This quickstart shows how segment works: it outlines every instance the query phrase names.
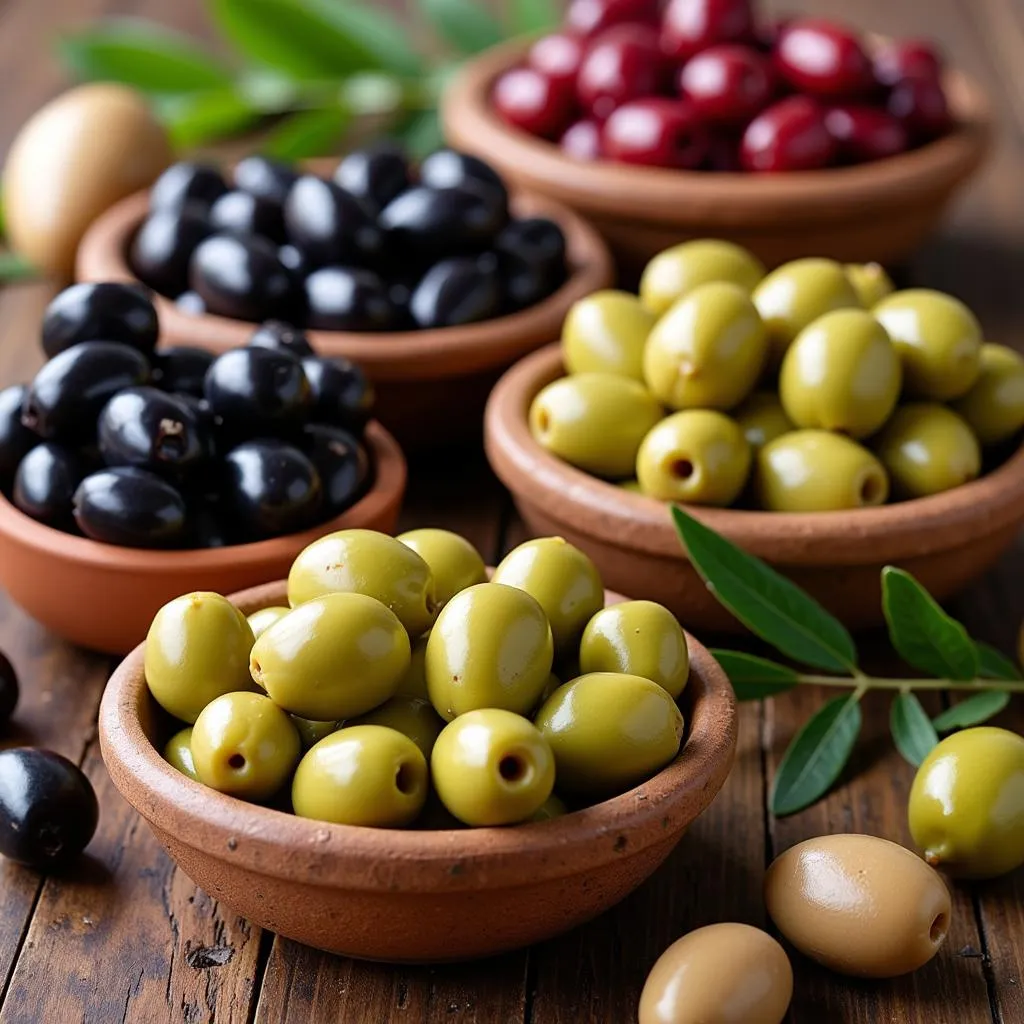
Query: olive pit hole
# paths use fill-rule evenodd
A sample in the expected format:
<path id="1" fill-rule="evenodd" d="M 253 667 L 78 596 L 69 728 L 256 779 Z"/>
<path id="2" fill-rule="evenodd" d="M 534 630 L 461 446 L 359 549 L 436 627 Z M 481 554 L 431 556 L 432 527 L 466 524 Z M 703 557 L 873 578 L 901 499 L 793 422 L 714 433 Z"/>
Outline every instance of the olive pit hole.
<path id="1" fill-rule="evenodd" d="M 884 484 L 881 478 L 874 474 L 868 474 L 862 479 L 860 487 L 860 497 L 863 505 L 875 505 L 880 503 L 883 497 L 884 491 Z"/>
<path id="2" fill-rule="evenodd" d="M 521 781 L 528 774 L 528 767 L 522 758 L 516 755 L 506 755 L 500 759 L 498 766 L 499 773 L 506 782 L 513 783 Z"/>
<path id="3" fill-rule="evenodd" d="M 670 463 L 670 470 L 673 476 L 681 480 L 688 480 L 695 473 L 695 467 L 692 461 L 686 458 L 677 458 Z"/>
<path id="4" fill-rule="evenodd" d="M 549 431 L 551 426 L 549 413 L 544 407 L 538 410 L 537 419 L 537 425 L 538 429 L 542 435 L 546 435 Z"/>
<path id="5" fill-rule="evenodd" d="M 243 769 L 246 765 L 246 760 L 243 754 L 235 752 L 228 759 L 228 765 L 233 769 L 237 771 Z"/>
<path id="6" fill-rule="evenodd" d="M 946 934 L 949 923 L 948 916 L 945 912 L 941 912 L 936 916 L 931 925 L 929 933 L 930 940 L 934 943 L 942 941 Z"/>
<path id="7" fill-rule="evenodd" d="M 395 785 L 399 792 L 405 795 L 410 795 L 416 791 L 416 773 L 413 765 L 407 762 L 403 762 L 397 769 L 395 777 Z"/>

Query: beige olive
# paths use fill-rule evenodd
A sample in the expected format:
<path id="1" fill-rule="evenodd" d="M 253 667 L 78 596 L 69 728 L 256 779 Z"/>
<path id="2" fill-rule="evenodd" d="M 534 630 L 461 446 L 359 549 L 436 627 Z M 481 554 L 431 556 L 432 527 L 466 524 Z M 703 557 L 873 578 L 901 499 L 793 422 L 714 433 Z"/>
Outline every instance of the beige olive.
<path id="1" fill-rule="evenodd" d="M 918 969 L 934 957 L 948 934 L 951 917 L 951 897 L 941 877 L 919 857 L 897 844 L 868 835 L 838 834 L 806 840 L 777 857 L 768 870 L 763 887 L 767 911 L 783 936 L 804 954 L 838 973 L 871 978 L 895 977 Z"/>
<path id="2" fill-rule="evenodd" d="M 290 612 L 291 608 L 280 606 L 272 606 L 258 610 L 246 617 L 254 637 L 258 638 L 268 628 Z"/>
<path id="3" fill-rule="evenodd" d="M 673 409 L 704 408 L 726 410 L 733 408 L 751 392 L 763 369 L 768 348 L 765 327 L 747 291 L 730 282 L 713 282 L 699 286 L 671 307 L 661 318 L 650 333 L 644 353 L 644 378 L 653 395 L 665 405 Z"/>
<path id="4" fill-rule="evenodd" d="M 655 315 L 641 304 L 637 297 L 627 292 L 614 290 L 603 290 L 595 292 L 576 302 L 570 309 L 563 324 L 561 343 L 564 363 L 568 373 L 600 372 L 614 374 L 642 381 L 644 345 L 656 321 Z"/>
<path id="5" fill-rule="evenodd" d="M 345 728 L 360 725 L 376 725 L 390 728 L 410 738 L 429 760 L 433 747 L 445 724 L 428 700 L 415 697 L 396 696 L 364 715 L 345 721 Z"/>
<path id="6" fill-rule="evenodd" d="M 43 271 L 66 279 L 72 276 L 78 244 L 90 224 L 115 202 L 151 184 L 174 158 L 165 130 L 153 115 L 144 97 L 126 86 L 96 82 L 72 89 L 43 106 L 21 127 L 8 152 L 3 172 L 2 195 L 6 233 L 10 246 Z"/>
<path id="7" fill-rule="evenodd" d="M 796 427 L 787 415 L 776 392 L 758 391 L 749 396 L 740 407 L 734 411 L 733 416 L 751 447 L 755 451 L 781 435 L 793 431 Z"/>
<path id="8" fill-rule="evenodd" d="M 726 281 L 737 285 L 749 294 L 764 276 L 765 268 L 757 258 L 740 246 L 719 239 L 699 239 L 678 244 L 657 254 L 646 266 L 641 278 L 639 292 L 642 304 L 655 314 L 660 315 L 681 298 L 700 286 L 711 282 Z"/>
<path id="9" fill-rule="evenodd" d="M 866 310 L 842 309 L 825 314 L 811 323 L 794 339 L 783 360 L 779 381 L 779 395 L 786 413 L 796 426 L 836 431 L 858 439 L 871 435 L 881 427 L 893 412 L 900 393 L 902 378 L 901 362 L 885 328 Z"/>
<path id="10" fill-rule="evenodd" d="M 443 607 L 454 594 L 468 587 L 487 580 L 486 566 L 478 551 L 464 538 L 450 531 L 433 528 L 422 528 L 398 535 L 396 539 L 416 552 L 429 567 L 434 580 L 435 600 L 438 608 Z"/>
<path id="11" fill-rule="evenodd" d="M 894 286 L 888 274 L 880 264 L 873 262 L 862 264 L 846 264 L 843 268 L 861 303 L 866 309 L 870 309 L 886 296 L 894 291 Z"/>
<path id="12" fill-rule="evenodd" d="M 953 403 L 953 407 L 966 421 L 982 445 L 990 445 L 1009 439 L 1024 427 L 1024 357 L 1014 350 L 998 344 L 983 344 L 980 355 L 980 375 L 969 391 Z"/>
<path id="13" fill-rule="evenodd" d="M 778 942 L 764 931 L 745 924 L 719 923 L 696 929 L 675 942 L 659 957 L 646 980 L 639 1003 L 639 1024 L 782 1024 L 793 993 L 793 972 L 786 953 Z"/>

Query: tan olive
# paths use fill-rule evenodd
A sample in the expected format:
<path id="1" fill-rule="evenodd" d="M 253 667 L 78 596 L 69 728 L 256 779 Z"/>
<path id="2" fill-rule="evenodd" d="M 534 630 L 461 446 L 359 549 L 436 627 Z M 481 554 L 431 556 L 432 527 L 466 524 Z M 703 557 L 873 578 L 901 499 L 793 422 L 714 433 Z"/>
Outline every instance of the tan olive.
<path id="1" fill-rule="evenodd" d="M 804 954 L 836 972 L 855 976 L 877 978 L 894 977 L 916 970 L 932 959 L 944 942 L 950 926 L 952 900 L 942 878 L 918 856 L 893 842 L 867 835 L 837 834 L 804 841 L 777 857 L 768 870 L 764 886 L 766 909 L 782 935 Z"/>
<path id="2" fill-rule="evenodd" d="M 880 264 L 873 262 L 862 264 L 846 264 L 843 268 L 861 303 L 866 309 L 870 309 L 886 296 L 894 291 L 894 286 L 888 274 Z"/>
<path id="3" fill-rule="evenodd" d="M 8 153 L 4 168 L 2 190 L 7 236 L 12 247 L 38 268 L 64 278 L 71 277 L 79 241 L 90 224 L 113 203 L 151 184 L 172 161 L 173 154 L 165 132 L 140 94 L 120 84 L 96 83 L 73 88 L 39 109 L 21 128 Z"/>
<path id="4" fill-rule="evenodd" d="M 428 700 L 412 697 L 396 696 L 366 714 L 345 722 L 345 728 L 357 725 L 376 725 L 390 728 L 410 738 L 429 760 L 433 747 L 445 724 Z"/>
<path id="5" fill-rule="evenodd" d="M 561 341 L 564 363 L 568 373 L 603 372 L 643 380 L 643 352 L 648 336 L 656 321 L 655 315 L 643 306 L 637 297 L 627 292 L 612 290 L 603 290 L 591 294 L 576 302 L 570 309 L 563 324 Z"/>
<path id="6" fill-rule="evenodd" d="M 290 612 L 291 608 L 280 606 L 272 606 L 258 610 L 246 617 L 253 634 L 256 639 L 272 625 Z"/>
<path id="7" fill-rule="evenodd" d="M 781 435 L 796 430 L 795 426 L 786 414 L 779 397 L 775 392 L 760 391 L 753 394 L 738 408 L 734 412 L 734 417 L 751 447 L 755 451 Z"/>
<path id="8" fill-rule="evenodd" d="M 468 587 L 487 580 L 486 566 L 478 551 L 466 539 L 450 531 L 433 528 L 424 528 L 406 532 L 397 536 L 397 540 L 409 547 L 421 557 L 430 569 L 434 580 L 435 598 L 438 608 L 442 607 L 458 592 Z"/>
<path id="9" fill-rule="evenodd" d="M 736 284 L 749 294 L 764 276 L 765 268 L 756 257 L 738 245 L 718 239 L 698 239 L 676 245 L 663 251 L 651 259 L 641 277 L 639 292 L 641 303 L 654 314 L 661 315 L 673 304 L 696 288 L 709 282 L 726 281 Z"/>
<path id="10" fill-rule="evenodd" d="M 982 445 L 991 445 L 1010 438 L 1024 426 L 1024 357 L 1014 350 L 1002 345 L 983 344 L 980 355 L 981 372 L 975 383 L 967 393 L 953 403 L 953 407 L 967 422 Z"/>
<path id="11" fill-rule="evenodd" d="M 657 960 L 644 985 L 639 1006 L 639 1024 L 782 1024 L 793 993 L 793 973 L 787 955 L 779 943 L 764 931 L 745 924 L 721 923 L 696 929 L 673 943 Z"/>

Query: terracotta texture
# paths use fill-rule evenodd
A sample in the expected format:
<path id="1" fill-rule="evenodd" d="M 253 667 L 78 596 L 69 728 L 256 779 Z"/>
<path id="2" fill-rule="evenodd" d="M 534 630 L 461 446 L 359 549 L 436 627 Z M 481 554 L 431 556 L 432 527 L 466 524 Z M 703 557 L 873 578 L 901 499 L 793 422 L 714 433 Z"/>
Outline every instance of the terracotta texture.
<path id="1" fill-rule="evenodd" d="M 151 741 L 163 737 L 166 723 L 145 686 L 141 645 L 117 668 L 106 689 L 100 710 L 99 729 L 103 757 L 114 784 L 147 821 L 175 861 L 205 891 L 259 925 L 312 946 L 358 958 L 404 962 L 454 961 L 481 957 L 526 946 L 572 928 L 608 909 L 644 881 L 672 851 L 689 825 L 713 800 L 729 773 L 736 748 L 736 703 L 725 675 L 704 647 L 688 636 L 692 673 L 681 704 L 688 723 L 684 747 L 675 761 L 650 781 L 612 800 L 553 821 L 512 827 L 449 831 L 383 830 L 315 822 L 227 797 L 190 780 L 165 763 Z M 231 596 L 243 613 L 287 602 L 282 580 Z"/>
<path id="2" fill-rule="evenodd" d="M 117 547 L 61 532 L 27 517 L 0 495 L 0 586 L 32 616 L 56 634 L 80 646 L 112 654 L 124 654 L 144 639 L 154 614 L 164 603 L 183 593 L 201 589 L 227 593 L 286 574 L 294 557 L 317 537 L 337 529 L 361 527 L 393 532 L 406 486 L 406 463 L 397 442 L 376 422 L 370 423 L 365 434 L 377 468 L 373 488 L 343 515 L 302 533 L 249 544 L 210 549 L 164 551 Z"/>
<path id="3" fill-rule="evenodd" d="M 959 71 L 947 73 L 945 84 L 957 125 L 950 135 L 913 151 L 870 164 L 819 171 L 761 175 L 679 171 L 577 161 L 564 156 L 557 146 L 505 126 L 490 109 L 490 89 L 499 74 L 522 58 L 526 44 L 518 40 L 495 48 L 466 64 L 444 93 L 441 113 L 446 139 L 454 146 L 486 158 L 506 178 L 521 187 L 561 202 L 588 219 L 608 241 L 624 276 L 635 279 L 649 258 L 671 245 L 693 237 L 721 237 L 746 246 L 771 267 L 800 256 L 830 256 L 843 261 L 895 263 L 910 254 L 932 230 L 958 187 L 978 168 L 988 148 L 992 120 L 985 97 L 977 85 Z"/>
<path id="4" fill-rule="evenodd" d="M 691 509 L 702 521 L 790 577 L 854 629 L 882 624 L 880 570 L 891 563 L 910 571 L 939 600 L 949 597 L 989 569 L 1014 540 L 1024 519 L 1024 446 L 999 468 L 974 482 L 939 495 L 876 508 L 837 512 L 795 514 L 708 508 Z M 667 504 L 624 490 L 575 469 L 544 450 L 530 435 L 526 416 L 532 398 L 545 385 L 564 373 L 558 344 L 524 359 L 504 376 L 492 394 L 486 414 L 485 445 L 491 465 L 513 495 L 519 511 L 534 535 L 559 534 L 591 555 L 608 585 L 630 596 L 660 601 L 674 611 L 687 628 L 708 631 L 740 631 L 744 628 L 716 601 L 684 554 L 672 524 Z"/>
<path id="5" fill-rule="evenodd" d="M 545 198 L 520 195 L 513 197 L 512 208 L 517 216 L 545 215 L 561 225 L 567 240 L 570 276 L 561 289 L 540 304 L 512 315 L 462 327 L 413 332 L 379 333 L 352 333 L 310 330 L 309 336 L 320 355 L 346 357 L 360 364 L 376 387 L 377 395 L 376 415 L 408 451 L 479 437 L 483 411 L 489 391 L 502 372 L 518 358 L 558 337 L 567 311 L 577 299 L 612 283 L 614 271 L 610 255 L 598 232 L 565 207 Z M 149 195 L 142 191 L 111 207 L 87 232 L 78 252 L 77 275 L 78 280 L 136 280 L 126 261 L 127 246 L 146 213 Z M 220 353 L 245 344 L 256 325 L 209 314 L 197 317 L 184 314 L 170 301 L 157 295 L 162 346 L 192 345 Z"/>

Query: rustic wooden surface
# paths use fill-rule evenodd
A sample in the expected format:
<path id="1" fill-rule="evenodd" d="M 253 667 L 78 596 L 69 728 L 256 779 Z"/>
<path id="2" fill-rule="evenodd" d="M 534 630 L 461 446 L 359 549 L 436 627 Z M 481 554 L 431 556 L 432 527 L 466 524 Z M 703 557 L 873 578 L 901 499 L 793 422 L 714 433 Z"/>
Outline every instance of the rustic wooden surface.
<path id="1" fill-rule="evenodd" d="M 213 902 L 176 869 L 106 778 L 95 737 L 95 713 L 109 665 L 48 635 L 0 594 L 0 642 L 20 671 L 25 695 L 6 743 L 31 742 L 55 749 L 83 764 L 98 791 L 102 809 L 99 831 L 83 863 L 63 877 L 46 877 L 0 861 L 0 1024 L 104 1024 L 336 1022 L 473 1022 L 477 1024 L 628 1024 L 646 971 L 664 945 L 692 927 L 722 919 L 765 923 L 759 888 L 765 863 L 777 852 L 810 835 L 856 829 L 908 842 L 904 804 L 912 775 L 887 738 L 887 702 L 875 695 L 865 701 L 865 735 L 843 783 L 828 800 L 795 817 L 775 822 L 765 811 L 765 794 L 783 749 L 821 695 L 806 692 L 743 708 L 737 765 L 724 791 L 657 875 L 634 896 L 593 924 L 543 946 L 485 963 L 435 969 L 368 965 L 335 958 L 264 933 Z M 997 153 L 941 233 L 905 270 L 906 279 L 957 293 L 978 311 L 991 339 L 1024 347 L 1024 64 L 1024 1 L 1014 0 L 805 0 L 781 6 L 851 17 L 883 33 L 932 35 L 989 91 L 1001 127 Z M 791 1024 L 976 1024 L 1024 1022 L 1024 882 L 1020 872 L 998 883 L 956 890 L 954 930 L 937 960 L 913 977 L 879 985 L 843 981 L 794 956 L 797 981 Z M 200 0 L 0 0 L 0 48 L 4 101 L 0 106 L 0 149 L 5 148 L 20 121 L 62 85 L 60 70 L 49 55 L 53 32 L 114 12 L 153 15 L 189 31 L 203 31 Z M 480 456 L 414 466 L 404 525 L 442 525 L 462 531 L 495 559 L 522 536 L 522 528 Z M 1024 554 L 1019 545 L 997 570 L 953 607 L 980 636 L 1011 652 L 1024 608 Z M 0 290 L 0 385 L 26 378 L 38 364 L 37 324 L 50 289 L 34 285 Z M 1002 723 L 1024 732 L 1024 710 L 1016 709 Z"/>

